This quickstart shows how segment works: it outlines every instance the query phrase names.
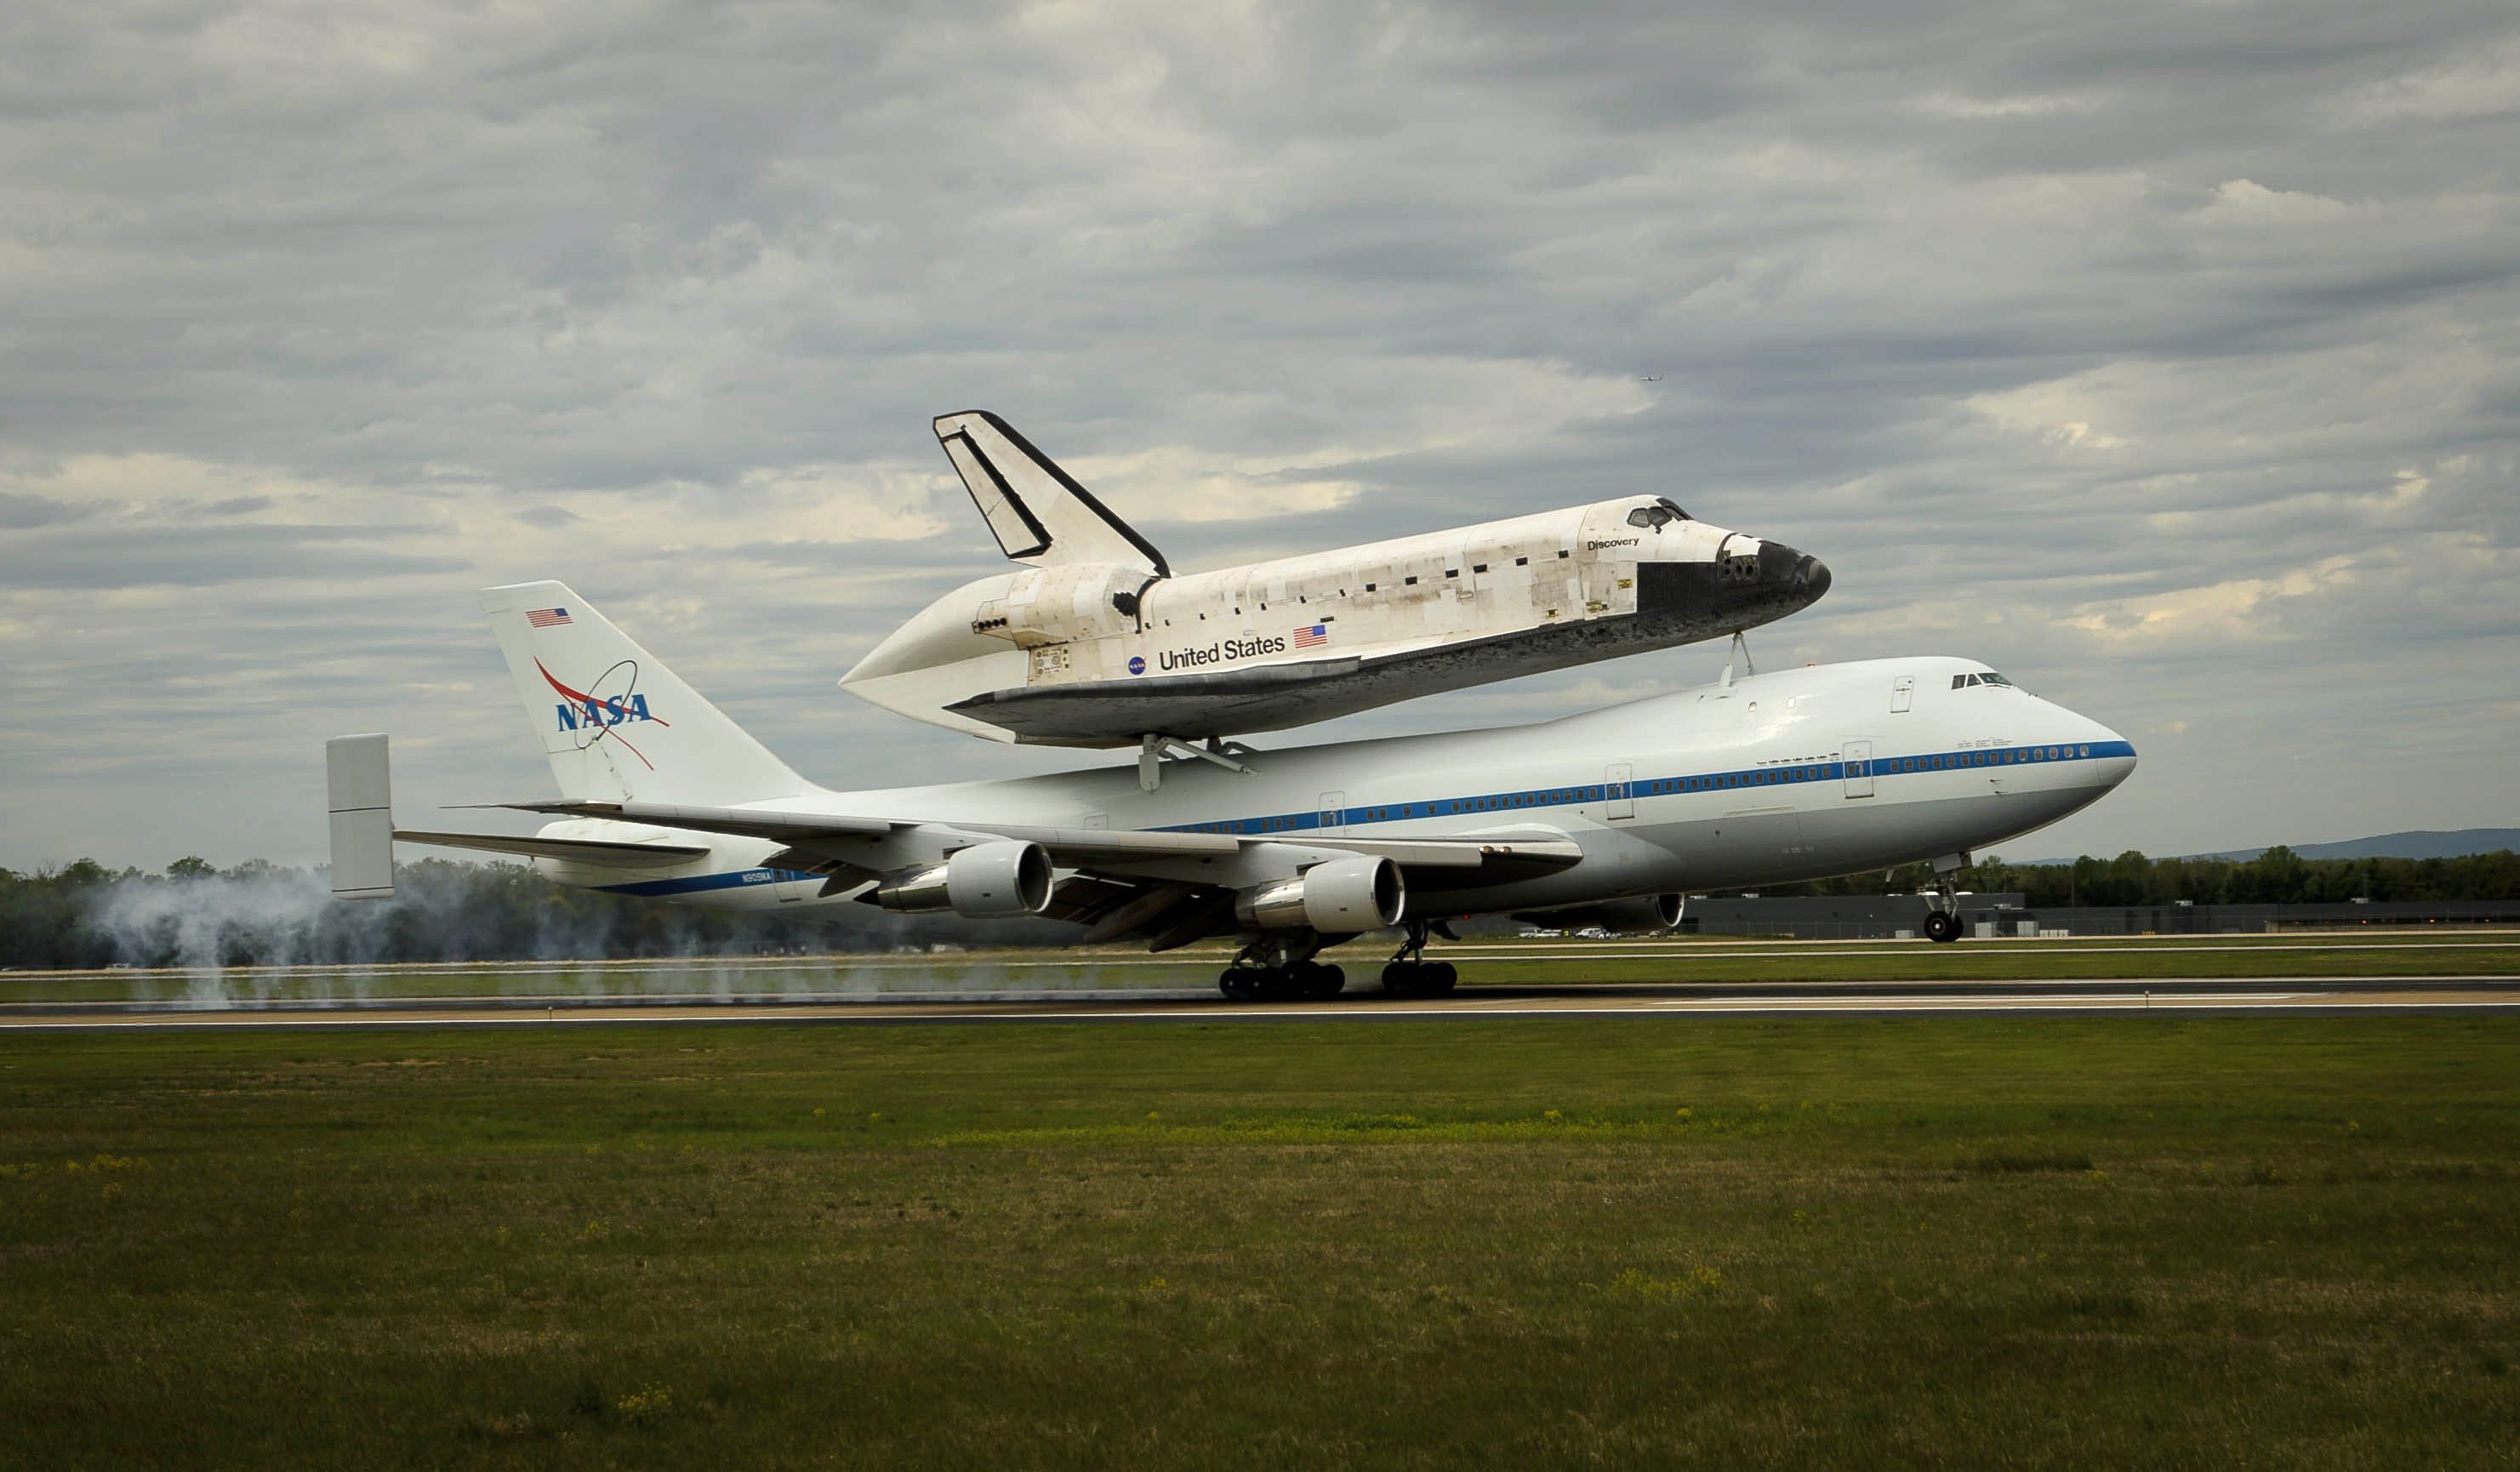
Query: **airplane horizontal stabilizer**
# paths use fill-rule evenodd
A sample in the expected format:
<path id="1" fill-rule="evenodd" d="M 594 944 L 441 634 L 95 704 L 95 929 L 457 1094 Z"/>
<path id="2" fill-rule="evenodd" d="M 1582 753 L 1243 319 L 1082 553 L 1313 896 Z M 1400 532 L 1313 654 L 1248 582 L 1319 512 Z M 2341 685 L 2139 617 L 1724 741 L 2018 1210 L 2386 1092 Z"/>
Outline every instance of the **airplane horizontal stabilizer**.
<path id="1" fill-rule="evenodd" d="M 704 846 L 409 830 L 396 828 L 392 836 L 397 841 L 628 869 L 676 867 L 706 856 L 712 851 Z"/>

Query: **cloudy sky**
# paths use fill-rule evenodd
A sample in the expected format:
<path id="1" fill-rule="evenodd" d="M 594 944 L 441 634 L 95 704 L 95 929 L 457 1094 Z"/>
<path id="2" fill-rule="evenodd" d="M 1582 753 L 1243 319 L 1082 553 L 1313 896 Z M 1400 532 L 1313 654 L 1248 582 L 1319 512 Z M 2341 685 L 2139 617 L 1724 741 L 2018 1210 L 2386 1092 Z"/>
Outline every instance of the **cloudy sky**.
<path id="1" fill-rule="evenodd" d="M 2520 22 L 2509 4 L 1430 6 L 396 4 L 35 2 L 0 10 L 0 864 L 319 858 L 323 736 L 379 728 L 395 736 L 399 807 L 543 795 L 550 783 L 472 600 L 479 585 L 564 578 L 811 776 L 836 785 L 1052 769 L 1078 759 L 957 737 L 852 701 L 832 683 L 877 637 L 941 591 L 1002 565 L 927 430 L 938 411 L 1002 413 L 1192 568 L 1641 491 L 1821 555 L 1836 584 L 1818 607 L 1753 638 L 1762 662 L 1967 653 L 2129 733 L 2144 762 L 2126 788 L 2015 854 L 2199 849 L 2520 820 Z M 1318 729 L 1325 736 L 1529 720 L 1710 678 L 1721 652 L 1700 647 L 1425 701 Z"/>

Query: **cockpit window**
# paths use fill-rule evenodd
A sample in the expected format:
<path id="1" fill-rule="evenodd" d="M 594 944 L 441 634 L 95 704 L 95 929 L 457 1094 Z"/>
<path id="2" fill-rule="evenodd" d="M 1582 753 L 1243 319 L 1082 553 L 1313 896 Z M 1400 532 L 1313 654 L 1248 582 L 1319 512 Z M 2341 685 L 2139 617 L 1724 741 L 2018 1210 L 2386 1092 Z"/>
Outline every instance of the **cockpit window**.
<path id="1" fill-rule="evenodd" d="M 1654 505 L 1632 510 L 1626 517 L 1627 524 L 1642 528 L 1649 528 L 1659 534 L 1664 526 L 1675 521 L 1690 519 L 1686 512 L 1667 498 L 1658 498 Z"/>
<path id="2" fill-rule="evenodd" d="M 1990 671 L 1981 673 L 1954 674 L 1951 688 L 1957 690 L 1963 688 L 1984 685 L 2008 687 L 2012 684 L 2004 677 Z"/>

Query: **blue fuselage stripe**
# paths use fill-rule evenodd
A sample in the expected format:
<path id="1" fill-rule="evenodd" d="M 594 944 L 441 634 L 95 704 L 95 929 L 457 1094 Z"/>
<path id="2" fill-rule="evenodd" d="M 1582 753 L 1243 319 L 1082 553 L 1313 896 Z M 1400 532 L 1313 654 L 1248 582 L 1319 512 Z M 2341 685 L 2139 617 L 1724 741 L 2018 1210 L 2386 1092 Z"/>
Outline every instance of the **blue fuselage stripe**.
<path id="1" fill-rule="evenodd" d="M 818 880 L 823 876 L 811 871 L 770 869 L 755 869 L 734 872 L 599 886 L 605 892 L 646 897 L 665 897 L 713 890 L 749 887 L 777 883 Z"/>
<path id="2" fill-rule="evenodd" d="M 2134 756 L 2132 743 L 2122 741 L 1991 746 L 1872 758 L 1868 763 L 1830 759 L 1770 762 L 1733 770 L 1632 780 L 1624 796 L 1638 798 L 1734 791 L 1753 787 L 1793 786 L 1870 776 L 1875 781 L 1952 771 L 2055 764 Z M 1335 810 L 1290 813 L 1171 825 L 1154 830 L 1253 835 L 1510 811 L 1588 806 L 1611 799 L 1610 782 L 1596 782 L 1388 803 L 1362 803 Z"/>

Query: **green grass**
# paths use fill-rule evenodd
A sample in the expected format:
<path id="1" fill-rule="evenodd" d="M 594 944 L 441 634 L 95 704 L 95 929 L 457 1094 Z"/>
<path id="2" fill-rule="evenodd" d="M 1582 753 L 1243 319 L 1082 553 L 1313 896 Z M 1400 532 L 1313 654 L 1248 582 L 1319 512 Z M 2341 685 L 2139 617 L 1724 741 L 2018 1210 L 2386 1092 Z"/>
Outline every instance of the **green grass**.
<path id="1" fill-rule="evenodd" d="M 1527 1466 L 2373 1467 L 2512 1464 L 2520 1432 L 2520 1023 L 2494 1017 L 1510 1020 L 1444 1023 L 9 1036 L 0 1048 L 0 1464 L 15 1466 Z"/>

